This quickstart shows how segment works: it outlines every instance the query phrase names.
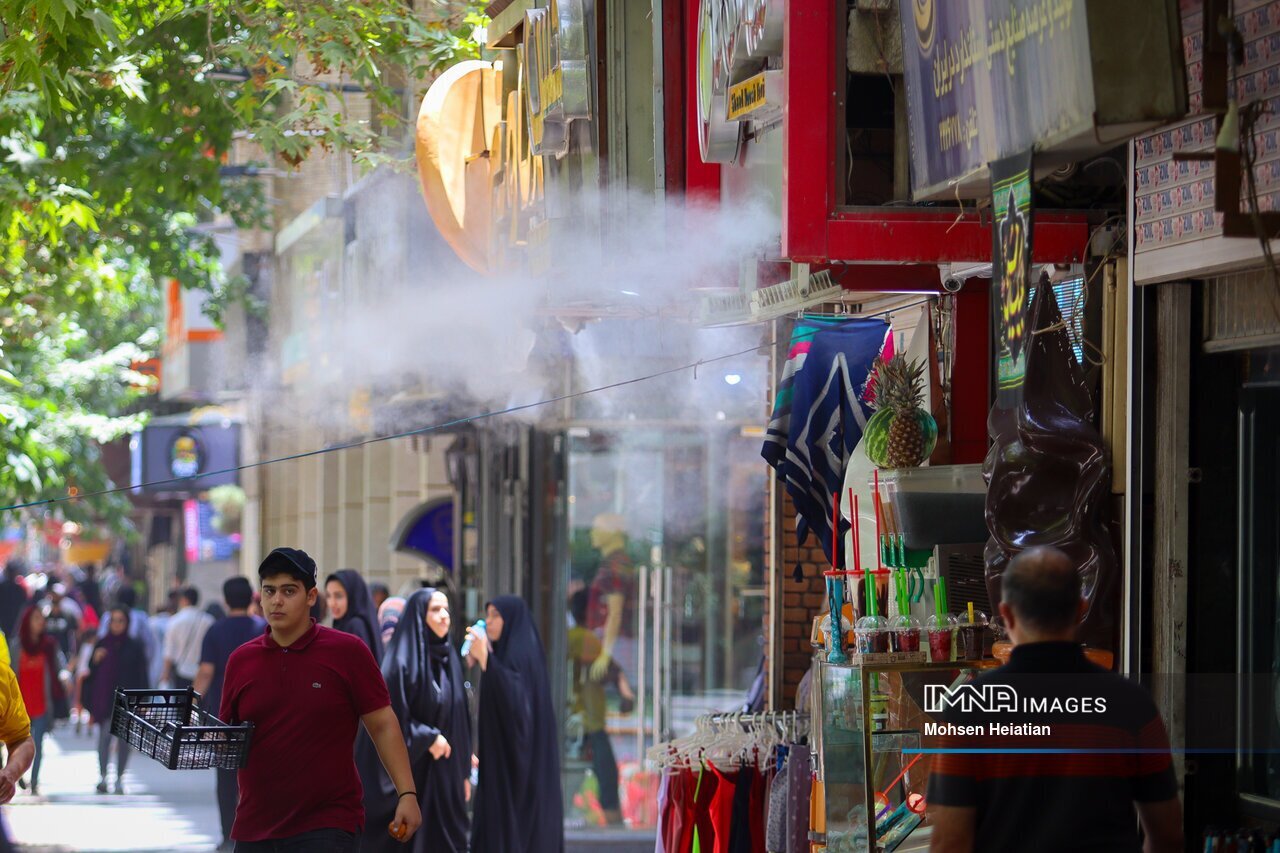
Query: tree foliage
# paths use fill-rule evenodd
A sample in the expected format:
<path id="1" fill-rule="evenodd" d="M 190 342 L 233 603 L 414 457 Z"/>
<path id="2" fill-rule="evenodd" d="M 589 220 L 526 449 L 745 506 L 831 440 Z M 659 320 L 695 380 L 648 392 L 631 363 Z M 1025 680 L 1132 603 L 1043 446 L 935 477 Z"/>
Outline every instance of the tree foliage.
<path id="1" fill-rule="evenodd" d="M 438 2 L 419 12 L 402 0 L 0 0 L 0 505 L 60 496 L 72 485 L 84 492 L 106 484 L 95 445 L 137 427 L 137 394 L 129 363 L 155 352 L 161 283 L 175 278 L 185 286 L 226 291 L 212 237 L 201 225 L 221 216 L 241 227 L 265 226 L 269 213 L 257 179 L 226 176 L 224 166 L 236 141 L 250 140 L 264 159 L 297 165 L 317 147 L 345 152 L 364 165 L 405 156 L 411 94 L 443 67 L 480 52 L 470 33 L 484 22 L 477 2 Z M 98 502 L 79 512 L 118 515 L 120 504 Z"/>

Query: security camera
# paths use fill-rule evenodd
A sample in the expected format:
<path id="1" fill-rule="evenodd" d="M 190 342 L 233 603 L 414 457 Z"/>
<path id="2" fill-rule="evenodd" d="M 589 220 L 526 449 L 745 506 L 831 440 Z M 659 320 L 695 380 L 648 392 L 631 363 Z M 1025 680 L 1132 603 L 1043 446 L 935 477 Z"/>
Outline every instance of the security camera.
<path id="1" fill-rule="evenodd" d="M 949 293 L 956 293 L 960 292 L 964 284 L 963 280 L 954 276 L 948 276 L 943 279 L 943 288 Z"/>

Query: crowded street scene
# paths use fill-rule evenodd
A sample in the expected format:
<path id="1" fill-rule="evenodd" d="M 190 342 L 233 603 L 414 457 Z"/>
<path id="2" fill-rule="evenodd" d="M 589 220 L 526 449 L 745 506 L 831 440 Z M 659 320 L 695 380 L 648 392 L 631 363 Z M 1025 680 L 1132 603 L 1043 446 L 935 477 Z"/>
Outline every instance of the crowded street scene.
<path id="1" fill-rule="evenodd" d="M 1280 0 L 0 0 L 0 853 L 356 853 L 1280 853 Z"/>

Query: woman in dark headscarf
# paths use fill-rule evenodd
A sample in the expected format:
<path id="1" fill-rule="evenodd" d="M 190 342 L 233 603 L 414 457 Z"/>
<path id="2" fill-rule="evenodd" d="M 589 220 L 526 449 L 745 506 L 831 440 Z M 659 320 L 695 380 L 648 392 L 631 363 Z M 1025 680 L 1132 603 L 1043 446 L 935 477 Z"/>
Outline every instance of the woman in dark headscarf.
<path id="1" fill-rule="evenodd" d="M 342 569 L 325 578 L 325 599 L 328 612 L 333 618 L 333 628 L 357 637 L 369 648 L 375 661 L 380 663 L 383 656 L 383 644 L 372 599 L 364 580 L 355 569 Z M 354 746 L 354 760 L 362 786 L 366 808 L 376 793 L 391 783 L 373 742 L 362 725 L 358 730 Z M 371 815 L 366 813 L 365 828 L 376 829 Z M 386 821 L 382 825 L 382 834 L 386 835 Z"/>
<path id="2" fill-rule="evenodd" d="M 366 790 L 366 830 L 361 849 L 367 853 L 412 851 L 416 853 L 464 853 L 468 850 L 467 788 L 471 765 L 470 721 L 460 658 L 449 642 L 450 617 L 446 595 L 429 587 L 414 592 L 406 602 L 383 659 L 382 669 L 391 697 L 392 707 L 400 721 L 409 753 L 423 817 L 422 827 L 407 847 L 389 837 L 384 827 L 392 821 L 397 804 L 395 787 L 383 774 L 383 784 L 376 790 Z"/>
<path id="3" fill-rule="evenodd" d="M 560 853 L 564 848 L 558 729 L 551 696 L 544 649 L 526 604 L 516 596 L 501 596 L 487 605 L 485 634 L 470 628 L 473 638 L 470 656 L 483 670 L 478 716 L 480 772 L 472 834 L 472 853 Z"/>
<path id="4" fill-rule="evenodd" d="M 131 749 L 128 744 L 111 736 L 111 719 L 114 703 L 115 688 L 135 689 L 148 687 L 147 656 L 141 641 L 129 636 L 130 611 L 119 604 L 110 611 L 108 633 L 97 641 L 89 664 L 90 672 L 84 688 L 92 721 L 99 725 L 98 753 L 99 757 L 100 781 L 97 786 L 98 793 L 106 794 L 110 752 L 113 739 L 117 748 L 115 794 L 124 793 L 122 780 Z"/>
<path id="5" fill-rule="evenodd" d="M 370 649 L 376 661 L 382 661 L 383 647 L 376 610 L 365 581 L 355 569 L 342 569 L 328 576 L 325 586 L 325 594 L 328 612 L 333 616 L 333 627 L 337 630 L 359 637 Z"/>

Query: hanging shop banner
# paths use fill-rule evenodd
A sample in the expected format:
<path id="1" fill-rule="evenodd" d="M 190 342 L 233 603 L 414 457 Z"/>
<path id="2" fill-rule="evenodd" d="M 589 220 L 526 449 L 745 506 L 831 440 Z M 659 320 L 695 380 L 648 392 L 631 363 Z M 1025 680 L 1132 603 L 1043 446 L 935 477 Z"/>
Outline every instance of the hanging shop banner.
<path id="1" fill-rule="evenodd" d="M 1086 3 L 1081 0 L 901 0 L 901 12 L 911 145 L 913 194 L 917 197 L 933 196 L 985 167 L 987 163 L 1073 137 L 1093 127 L 1094 97 Z"/>
<path id="2" fill-rule="evenodd" d="M 782 0 L 700 0 L 697 47 L 697 93 L 699 146 L 702 160 L 707 163 L 732 163 L 736 161 L 743 131 L 742 121 L 759 120 L 761 116 L 750 113 L 766 99 L 766 83 L 764 77 L 751 83 L 764 69 L 766 59 L 781 55 L 784 13 Z"/>
<path id="3" fill-rule="evenodd" d="M 997 334 L 998 400 L 1001 407 L 1010 408 L 1021 399 L 1029 340 L 1026 311 L 1029 303 L 1033 231 L 1032 222 L 1031 151 L 991 163 L 994 218 L 993 229 L 993 295 L 994 327 Z"/>
<path id="4" fill-rule="evenodd" d="M 585 16 L 581 0 L 552 0 L 547 7 L 526 11 L 525 39 L 520 48 L 526 76 L 524 84 L 531 152 L 535 155 L 562 157 L 569 151 L 571 121 L 591 118 L 591 79 L 589 71 Z"/>

